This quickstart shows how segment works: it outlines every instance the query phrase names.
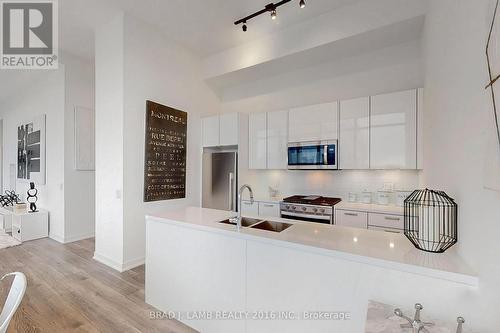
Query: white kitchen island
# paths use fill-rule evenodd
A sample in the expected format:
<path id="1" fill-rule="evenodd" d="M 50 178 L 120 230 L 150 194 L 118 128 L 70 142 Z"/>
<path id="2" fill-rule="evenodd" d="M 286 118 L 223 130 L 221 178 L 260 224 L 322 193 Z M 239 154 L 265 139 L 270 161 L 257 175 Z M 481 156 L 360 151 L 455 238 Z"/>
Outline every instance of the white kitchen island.
<path id="1" fill-rule="evenodd" d="M 326 332 L 363 333 L 369 299 L 408 308 L 417 302 L 423 303 L 429 316 L 453 322 L 457 316 L 467 312 L 467 300 L 478 293 L 478 279 L 452 250 L 444 254 L 431 254 L 419 251 L 402 235 L 398 234 L 293 221 L 272 218 L 273 221 L 284 221 L 295 225 L 279 233 L 248 228 L 237 230 L 235 226 L 217 223 L 235 215 L 234 213 L 194 207 L 189 207 L 146 217 L 146 302 L 169 315 L 204 333 Z"/>

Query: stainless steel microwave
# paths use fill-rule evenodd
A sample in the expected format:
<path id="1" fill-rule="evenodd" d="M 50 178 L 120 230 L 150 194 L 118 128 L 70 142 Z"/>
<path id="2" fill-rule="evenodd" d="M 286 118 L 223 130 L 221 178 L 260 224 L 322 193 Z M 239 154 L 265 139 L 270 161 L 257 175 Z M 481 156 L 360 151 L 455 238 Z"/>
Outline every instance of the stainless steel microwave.
<path id="1" fill-rule="evenodd" d="M 329 141 L 319 141 L 311 142 L 289 143 L 288 146 L 288 169 L 299 169 L 312 170 L 317 169 L 338 170 L 338 150 L 337 148 L 338 140 L 331 140 Z"/>

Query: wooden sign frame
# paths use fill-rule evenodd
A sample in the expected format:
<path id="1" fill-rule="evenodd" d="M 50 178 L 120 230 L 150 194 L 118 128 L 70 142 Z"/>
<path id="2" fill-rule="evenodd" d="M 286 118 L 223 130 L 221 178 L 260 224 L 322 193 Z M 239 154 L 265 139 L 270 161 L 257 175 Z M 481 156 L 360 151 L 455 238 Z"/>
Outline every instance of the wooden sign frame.
<path id="1" fill-rule="evenodd" d="M 144 202 L 186 198 L 186 175 L 187 135 L 187 114 L 186 112 L 163 105 L 147 100 L 146 105 L 145 150 L 144 177 Z"/>

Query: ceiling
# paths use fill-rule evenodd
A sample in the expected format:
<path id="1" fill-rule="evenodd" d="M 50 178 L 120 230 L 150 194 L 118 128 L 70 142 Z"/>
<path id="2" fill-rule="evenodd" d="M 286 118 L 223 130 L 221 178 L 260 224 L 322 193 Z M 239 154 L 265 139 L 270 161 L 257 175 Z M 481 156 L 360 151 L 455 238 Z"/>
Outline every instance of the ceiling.
<path id="1" fill-rule="evenodd" d="M 272 21 L 266 14 L 254 19 L 248 23 L 248 31 L 244 34 L 240 27 L 234 26 L 233 22 L 262 8 L 273 0 L 81 0 L 59 0 L 59 47 L 62 51 L 90 61 L 94 60 L 94 32 L 97 27 L 109 21 L 121 11 L 157 27 L 159 31 L 186 47 L 203 58 L 241 44 L 254 40 L 335 9 L 347 4 L 358 2 L 360 0 L 306 0 L 307 4 L 306 8 L 300 9 L 296 0 L 278 9 L 278 20 Z M 31 71 L 2 71 L 0 77 L 0 101 L 25 86 L 44 74 Z"/>
<path id="2" fill-rule="evenodd" d="M 240 27 L 234 26 L 233 22 L 240 18 L 244 17 L 261 9 L 272 0 L 156 0 L 106 0 L 135 16 L 160 28 L 163 33 L 176 40 L 202 57 L 213 54 L 274 32 L 280 29 L 317 16 L 347 4 L 356 2 L 359 0 L 307 0 L 307 6 L 303 9 L 299 8 L 298 0 L 294 0 L 278 9 L 278 19 L 274 21 L 267 15 L 263 15 L 252 20 L 248 23 L 248 31 L 244 34 Z"/>
<path id="3" fill-rule="evenodd" d="M 300 9 L 296 0 L 279 8 L 277 20 L 273 21 L 266 14 L 251 20 L 248 24 L 248 31 L 244 34 L 240 27 L 233 26 L 234 21 L 263 8 L 270 0 L 118 0 L 59 0 L 60 48 L 64 51 L 88 59 L 92 59 L 94 52 L 94 29 L 108 20 L 120 10 L 155 26 L 164 34 L 190 49 L 201 57 L 205 57 L 224 50 L 261 37 L 302 21 L 307 20 L 344 5 L 357 2 L 359 0 L 308 0 L 306 8 Z"/>

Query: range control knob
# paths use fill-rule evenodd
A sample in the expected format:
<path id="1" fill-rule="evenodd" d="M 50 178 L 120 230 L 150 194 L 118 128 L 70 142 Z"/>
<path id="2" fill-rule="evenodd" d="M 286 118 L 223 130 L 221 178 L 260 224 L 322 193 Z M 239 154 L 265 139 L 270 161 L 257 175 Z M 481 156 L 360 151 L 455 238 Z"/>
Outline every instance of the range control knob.
<path id="1" fill-rule="evenodd" d="M 317 213 L 318 209 L 317 208 L 313 208 L 313 212 L 316 213 Z"/>
<path id="2" fill-rule="evenodd" d="M 308 209 L 306 207 L 302 207 L 302 210 L 305 211 Z"/>
<path id="3" fill-rule="evenodd" d="M 296 210 L 298 208 L 296 206 L 292 206 L 292 210 Z"/>
<path id="4" fill-rule="evenodd" d="M 325 213 L 325 209 L 320 209 L 320 213 Z"/>
<path id="5" fill-rule="evenodd" d="M 286 205 L 285 207 L 287 210 L 290 209 L 290 205 Z"/>

